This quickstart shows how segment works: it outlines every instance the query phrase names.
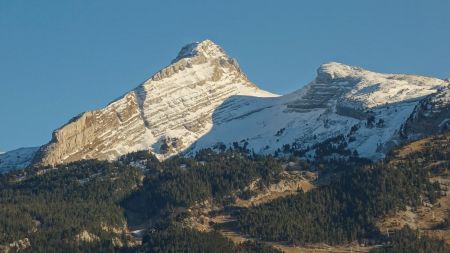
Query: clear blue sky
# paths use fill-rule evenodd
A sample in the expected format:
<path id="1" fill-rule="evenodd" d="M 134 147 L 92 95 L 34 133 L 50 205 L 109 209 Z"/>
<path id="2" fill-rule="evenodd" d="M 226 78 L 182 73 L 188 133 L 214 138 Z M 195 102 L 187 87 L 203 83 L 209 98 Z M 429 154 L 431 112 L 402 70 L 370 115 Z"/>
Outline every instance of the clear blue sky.
<path id="1" fill-rule="evenodd" d="M 299 88 L 314 78 L 316 69 L 322 62 L 337 61 L 377 71 L 411 73 L 445 78 L 450 76 L 450 0 L 398 1 L 388 0 L 270 1 L 255 0 L 225 1 L 115 1 L 111 0 L 99 1 L 50 1 L 0 0 L 0 149 L 9 150 L 20 147 L 41 145 L 50 139 L 52 131 L 80 112 L 101 107 L 134 87 L 170 62 L 184 44 L 208 38 L 218 43 L 232 56 L 236 58 L 251 80 L 263 88 L 278 93 L 286 93 Z"/>

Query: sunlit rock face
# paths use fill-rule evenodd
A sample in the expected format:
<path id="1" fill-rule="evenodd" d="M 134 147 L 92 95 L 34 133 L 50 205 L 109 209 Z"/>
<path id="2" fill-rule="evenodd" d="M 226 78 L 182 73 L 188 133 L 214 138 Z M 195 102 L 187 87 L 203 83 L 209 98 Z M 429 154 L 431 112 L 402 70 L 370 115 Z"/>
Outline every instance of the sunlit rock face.
<path id="1" fill-rule="evenodd" d="M 35 159 L 35 163 L 45 165 L 52 165 L 90 158 L 111 160 L 129 152 L 148 149 L 162 158 L 175 154 L 183 150 L 211 129 L 213 124 L 212 117 L 214 110 L 228 98 L 237 95 L 241 96 L 274 97 L 272 93 L 261 90 L 248 80 L 235 60 L 227 56 L 222 48 L 207 39 L 199 43 L 190 44 L 184 47 L 170 65 L 157 73 L 136 88 L 102 109 L 83 113 L 55 131 L 52 139 L 48 144 L 41 147 Z"/>

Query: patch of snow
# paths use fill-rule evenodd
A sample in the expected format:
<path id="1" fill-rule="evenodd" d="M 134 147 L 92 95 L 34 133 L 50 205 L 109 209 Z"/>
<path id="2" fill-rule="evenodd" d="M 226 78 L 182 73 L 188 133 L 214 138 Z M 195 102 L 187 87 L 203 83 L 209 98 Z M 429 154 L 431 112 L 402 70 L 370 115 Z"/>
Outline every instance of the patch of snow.
<path id="1" fill-rule="evenodd" d="M 30 165 L 31 160 L 33 159 L 35 154 L 38 149 L 38 147 L 32 147 L 28 148 L 21 148 L 0 154 L 0 173 L 5 173 L 9 171 L 18 169 L 22 169 Z"/>

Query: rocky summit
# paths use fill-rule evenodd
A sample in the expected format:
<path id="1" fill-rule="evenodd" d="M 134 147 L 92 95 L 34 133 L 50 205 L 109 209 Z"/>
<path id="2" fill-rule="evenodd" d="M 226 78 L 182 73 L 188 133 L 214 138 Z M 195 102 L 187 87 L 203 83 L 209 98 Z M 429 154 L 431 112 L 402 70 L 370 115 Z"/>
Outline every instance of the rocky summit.
<path id="1" fill-rule="evenodd" d="M 240 68 L 236 60 L 228 56 L 221 47 L 209 40 L 185 45 L 170 64 L 133 90 L 101 109 L 82 113 L 54 132 L 51 141 L 37 150 L 32 161 L 36 165 L 55 165 L 85 159 L 113 160 L 130 152 L 148 150 L 162 160 L 176 154 L 194 154 L 201 149 L 211 147 L 241 145 L 257 153 L 271 154 L 281 152 L 301 151 L 304 156 L 313 158 L 318 144 L 339 138 L 337 145 L 345 144 L 345 148 L 366 158 L 379 159 L 403 138 L 413 138 L 424 135 L 424 129 L 433 129 L 433 133 L 441 131 L 449 126 L 449 81 L 428 77 L 400 74 L 380 74 L 357 67 L 332 62 L 324 64 L 318 68 L 316 79 L 295 92 L 281 96 L 260 89 L 250 81 Z M 9 168 L 14 167 L 8 162 Z"/>
<path id="2" fill-rule="evenodd" d="M 235 60 L 227 56 L 223 49 L 209 40 L 191 44 L 182 48 L 178 55 L 169 66 L 161 70 L 136 88 L 102 109 L 84 113 L 74 118 L 68 123 L 55 131 L 52 140 L 46 145 L 40 148 L 36 157 L 36 163 L 50 165 L 91 158 L 111 160 L 130 152 L 148 149 L 163 158 L 184 150 L 212 128 L 212 116 L 216 108 L 220 106 L 224 101 L 233 96 L 247 96 L 274 97 L 272 93 L 261 90 L 248 80 Z"/>

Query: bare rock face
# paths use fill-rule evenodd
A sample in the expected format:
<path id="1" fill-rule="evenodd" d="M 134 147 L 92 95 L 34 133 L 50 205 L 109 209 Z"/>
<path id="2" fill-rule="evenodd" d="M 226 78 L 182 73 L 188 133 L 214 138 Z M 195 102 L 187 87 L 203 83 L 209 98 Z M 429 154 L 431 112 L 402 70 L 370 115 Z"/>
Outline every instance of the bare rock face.
<path id="1" fill-rule="evenodd" d="M 135 93 L 129 93 L 119 100 L 109 105 L 104 109 L 84 113 L 73 119 L 68 123 L 53 133 L 53 137 L 50 143 L 40 148 L 35 158 L 43 165 L 52 165 L 64 162 L 69 162 L 88 158 L 111 159 L 120 154 L 121 150 L 121 146 L 135 145 L 142 135 L 146 134 L 146 127 L 140 113 L 137 99 Z M 113 146 L 115 144 L 120 146 Z"/>
<path id="2" fill-rule="evenodd" d="M 429 96 L 418 104 L 413 112 L 405 123 L 402 128 L 402 133 L 403 137 L 411 139 L 416 139 L 427 135 L 441 133 L 441 132 L 450 130 L 450 84 L 449 86 L 439 90 L 438 92 Z"/>
<path id="3" fill-rule="evenodd" d="M 75 241 L 78 242 L 85 242 L 90 243 L 95 242 L 100 240 L 100 238 L 96 235 L 91 233 L 86 230 L 83 230 L 83 231 L 76 235 L 75 237 Z"/>
<path id="4" fill-rule="evenodd" d="M 102 109 L 83 113 L 55 131 L 51 141 L 40 148 L 34 160 L 35 164 L 46 165 L 53 165 L 91 158 L 106 160 L 112 160 L 121 155 L 140 150 L 149 150 L 161 158 L 180 152 L 210 130 L 212 126 L 212 114 L 217 107 L 230 97 L 235 95 L 258 96 L 266 97 L 275 95 L 258 89 L 242 72 L 235 60 L 227 56 L 222 48 L 207 39 L 203 42 L 190 44 L 184 47 L 170 65 L 157 73 L 138 87 Z M 167 140 L 177 139 L 168 145 Z"/>

